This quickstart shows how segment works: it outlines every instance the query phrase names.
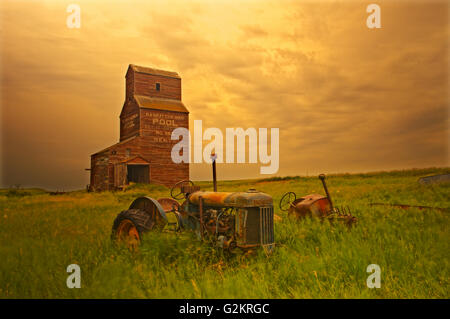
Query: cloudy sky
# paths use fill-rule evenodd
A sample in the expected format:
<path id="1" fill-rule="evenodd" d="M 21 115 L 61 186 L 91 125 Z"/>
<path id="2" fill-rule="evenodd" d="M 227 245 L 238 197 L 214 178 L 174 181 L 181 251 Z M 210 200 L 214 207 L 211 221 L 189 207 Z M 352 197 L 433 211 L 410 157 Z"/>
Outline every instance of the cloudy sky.
<path id="1" fill-rule="evenodd" d="M 183 101 L 190 111 L 190 121 L 203 119 L 203 127 L 234 128 L 280 128 L 280 166 L 277 175 L 308 175 L 320 173 L 355 172 L 449 165 L 448 149 L 449 143 L 448 115 L 449 107 L 448 52 L 449 38 L 449 7 L 446 1 L 375 1 L 381 8 L 381 29 L 369 29 L 366 25 L 368 1 L 116 1 L 76 0 L 32 1 L 2 0 L 0 4 L 1 156 L 3 187 L 17 184 L 55 189 L 83 188 L 89 181 L 90 154 L 117 142 L 119 137 L 119 115 L 124 99 L 126 70 L 130 63 L 175 71 L 182 77 Z M 259 174 L 260 164 L 220 164 L 217 177 L 225 179 L 266 177 Z M 81 29 L 70 29 L 66 26 L 67 6 L 75 2 L 81 6 Z M 210 168 L 205 164 L 191 164 L 191 179 L 210 179 Z"/>

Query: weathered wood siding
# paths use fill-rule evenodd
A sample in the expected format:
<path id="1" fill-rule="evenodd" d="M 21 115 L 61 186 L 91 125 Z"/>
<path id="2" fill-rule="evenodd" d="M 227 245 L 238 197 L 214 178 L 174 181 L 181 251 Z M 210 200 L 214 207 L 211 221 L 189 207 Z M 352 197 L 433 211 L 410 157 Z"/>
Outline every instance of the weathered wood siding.
<path id="1" fill-rule="evenodd" d="M 120 142 L 131 137 L 139 134 L 140 126 L 140 121 L 139 117 L 140 115 L 139 108 L 134 100 L 126 100 L 123 107 L 120 117 Z"/>
<path id="2" fill-rule="evenodd" d="M 181 100 L 181 79 L 155 75 L 145 74 L 133 71 L 135 75 L 134 76 L 134 86 L 133 90 L 135 95 L 142 95 L 159 98 L 165 98 L 170 99 Z M 160 83 L 160 91 L 156 91 L 156 83 Z"/>
<path id="3" fill-rule="evenodd" d="M 175 128 L 180 127 L 189 128 L 188 114 L 175 112 L 141 108 L 141 129 L 140 134 L 141 138 L 141 152 L 152 164 L 150 168 L 151 180 L 158 181 L 163 184 L 170 185 L 182 179 L 189 179 L 189 165 L 184 163 L 177 164 L 172 161 L 171 156 L 171 151 L 173 147 L 179 141 L 175 140 L 171 140 L 171 133 Z"/>
<path id="4" fill-rule="evenodd" d="M 116 187 L 118 188 L 123 186 L 126 185 L 127 181 L 126 177 L 127 175 L 127 167 L 125 163 L 118 163 L 114 165 L 114 177 L 113 175 L 114 181 L 114 187 Z"/>
<path id="5" fill-rule="evenodd" d="M 181 101 L 181 78 L 167 76 L 163 73 L 157 75 L 138 72 L 130 65 L 126 75 L 126 97 L 120 117 L 120 142 L 91 156 L 91 189 L 99 191 L 116 189 L 126 182 L 127 164 L 124 162 L 139 156 L 134 162 L 149 163 L 149 175 L 150 182 L 171 186 L 178 181 L 189 178 L 189 163 L 183 163 L 177 164 L 172 161 L 171 154 L 172 147 L 179 141 L 171 141 L 171 132 L 178 127 L 189 128 L 188 113 L 171 111 L 166 110 L 162 107 L 148 108 L 139 106 L 133 96 L 138 95 Z M 160 91 L 156 91 L 156 83 L 160 83 Z M 137 67 L 143 70 L 147 68 Z"/>

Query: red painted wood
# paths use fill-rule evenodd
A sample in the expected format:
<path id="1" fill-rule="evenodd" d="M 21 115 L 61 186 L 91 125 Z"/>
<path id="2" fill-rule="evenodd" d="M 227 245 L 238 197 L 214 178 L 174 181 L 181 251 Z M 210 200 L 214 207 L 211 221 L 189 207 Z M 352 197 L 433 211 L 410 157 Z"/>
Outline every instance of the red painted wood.
<path id="1" fill-rule="evenodd" d="M 140 108 L 134 99 L 134 94 L 181 101 L 181 78 L 137 72 L 130 66 L 126 76 L 126 97 L 120 117 L 120 142 L 91 156 L 91 174 L 90 189 L 95 191 L 112 190 L 116 188 L 114 184 L 114 172 L 127 171 L 114 169 L 115 165 L 133 158 L 138 157 L 149 163 L 150 182 L 170 186 L 180 180 L 189 179 L 189 163 L 176 164 L 172 162 L 171 155 L 172 147 L 179 141 L 171 141 L 171 131 L 178 127 L 184 127 L 188 129 L 189 125 L 188 113 L 176 112 L 158 109 Z M 155 84 L 160 83 L 161 90 L 157 92 Z"/>

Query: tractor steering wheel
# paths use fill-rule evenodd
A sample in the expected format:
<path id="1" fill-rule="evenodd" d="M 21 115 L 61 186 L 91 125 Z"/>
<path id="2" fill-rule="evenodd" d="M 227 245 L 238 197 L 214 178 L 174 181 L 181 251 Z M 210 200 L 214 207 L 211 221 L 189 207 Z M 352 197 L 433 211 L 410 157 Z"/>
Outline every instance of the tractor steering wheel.
<path id="1" fill-rule="evenodd" d="M 279 203 L 279 206 L 282 211 L 287 211 L 292 205 L 292 204 L 296 199 L 296 194 L 293 192 L 288 192 L 284 194 Z"/>
<path id="2" fill-rule="evenodd" d="M 184 194 L 181 190 L 181 187 L 186 184 L 189 184 L 190 186 L 194 186 L 194 183 L 190 180 L 183 180 L 178 182 L 171 188 L 171 189 L 170 193 L 171 197 L 178 200 L 182 199 L 185 195 Z M 177 192 L 174 191 L 178 188 L 180 190 Z"/>

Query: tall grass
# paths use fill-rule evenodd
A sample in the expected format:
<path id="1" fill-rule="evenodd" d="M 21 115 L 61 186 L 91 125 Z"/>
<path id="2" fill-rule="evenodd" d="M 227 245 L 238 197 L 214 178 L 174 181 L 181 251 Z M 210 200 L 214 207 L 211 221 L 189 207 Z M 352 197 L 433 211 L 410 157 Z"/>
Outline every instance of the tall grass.
<path id="1" fill-rule="evenodd" d="M 273 254 L 267 258 L 263 251 L 229 254 L 198 241 L 193 233 L 187 232 L 179 234 L 151 233 L 145 236 L 139 251 L 134 253 L 113 246 L 110 241 L 112 223 L 117 213 L 126 208 L 136 196 L 149 195 L 156 198 L 168 196 L 168 188 L 154 185 L 135 185 L 122 192 L 87 193 L 79 191 L 53 196 L 42 190 L 0 190 L 0 298 L 449 298 L 449 214 L 443 211 L 410 209 L 404 210 L 391 207 L 369 206 L 371 202 L 401 203 L 442 207 L 449 207 L 450 184 L 424 186 L 417 183 L 418 177 L 434 173 L 450 172 L 448 169 L 430 169 L 352 175 L 346 174 L 328 176 L 328 185 L 336 205 L 348 205 L 359 220 L 357 226 L 350 229 L 340 224 L 332 225 L 313 220 L 293 220 L 278 210 L 278 202 L 285 191 L 295 191 L 299 196 L 311 193 L 323 193 L 320 182 L 316 177 L 301 177 L 264 180 L 218 182 L 220 191 L 240 191 L 253 187 L 273 195 L 276 213 L 283 219 L 275 224 L 275 239 L 277 246 Z M 381 268 L 381 289 L 369 289 L 366 285 L 366 266 L 377 263 Z M 74 263 L 81 267 L 82 289 L 68 289 L 66 267 Z M 212 189 L 210 183 L 201 182 L 202 189 Z"/>

